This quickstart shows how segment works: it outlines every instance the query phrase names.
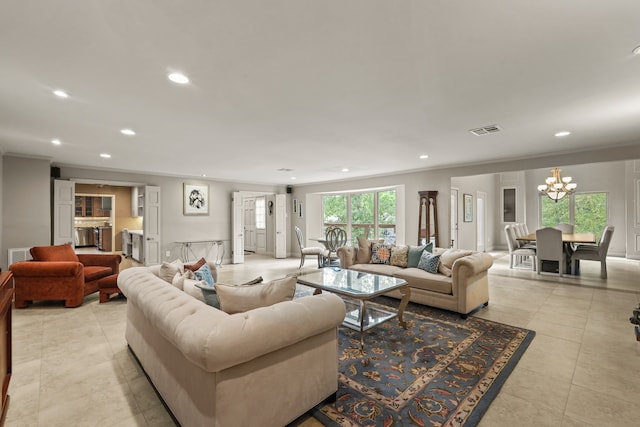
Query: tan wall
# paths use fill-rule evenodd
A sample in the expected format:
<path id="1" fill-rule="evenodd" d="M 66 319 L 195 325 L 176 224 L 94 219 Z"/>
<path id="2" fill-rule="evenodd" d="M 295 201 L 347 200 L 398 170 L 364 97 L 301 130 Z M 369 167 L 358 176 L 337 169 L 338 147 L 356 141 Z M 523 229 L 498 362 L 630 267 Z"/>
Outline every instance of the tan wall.
<path id="1" fill-rule="evenodd" d="M 142 229 L 142 217 L 131 217 L 131 187 L 125 186 L 100 185 L 90 184 L 75 184 L 75 190 L 76 194 L 104 195 L 114 195 L 115 211 L 113 227 L 113 232 L 115 236 L 114 247 L 114 251 L 122 251 L 122 237 L 121 232 L 123 228 L 132 229 Z"/>

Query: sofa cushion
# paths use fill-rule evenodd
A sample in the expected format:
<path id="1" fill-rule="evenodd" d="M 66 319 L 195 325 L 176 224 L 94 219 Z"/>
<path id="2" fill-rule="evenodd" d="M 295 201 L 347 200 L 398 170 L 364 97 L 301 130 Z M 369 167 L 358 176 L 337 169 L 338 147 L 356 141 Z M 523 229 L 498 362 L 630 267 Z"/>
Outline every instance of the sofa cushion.
<path id="1" fill-rule="evenodd" d="M 405 268 L 407 267 L 408 257 L 408 250 L 409 250 L 408 246 L 392 246 L 391 251 L 390 264 L 396 266 Z"/>
<path id="2" fill-rule="evenodd" d="M 113 272 L 111 267 L 101 266 L 85 266 L 83 270 L 84 270 L 84 279 L 85 283 L 99 279 L 105 277 L 110 276 Z"/>
<path id="3" fill-rule="evenodd" d="M 371 259 L 370 263 L 375 264 L 389 264 L 391 255 L 391 245 L 382 243 L 373 243 L 371 251 Z"/>
<path id="4" fill-rule="evenodd" d="M 441 255 L 437 255 L 426 251 L 424 251 L 421 256 L 420 260 L 418 263 L 418 268 L 434 274 L 438 273 L 438 263 L 439 265 Z"/>
<path id="5" fill-rule="evenodd" d="M 406 280 L 410 285 L 413 288 L 431 291 L 451 295 L 452 293 L 452 278 L 439 274 L 433 274 L 418 268 L 405 268 L 407 269 L 402 269 L 394 274 L 395 277 Z"/>
<path id="6" fill-rule="evenodd" d="M 292 300 L 295 293 L 297 278 L 293 276 L 279 279 L 268 282 L 251 285 L 237 286 L 227 285 L 219 283 L 215 285 L 217 295 L 220 301 L 220 306 L 221 310 L 229 314 L 245 312 L 256 308 L 269 306 L 280 302 Z"/>
<path id="7" fill-rule="evenodd" d="M 210 286 L 203 281 L 198 282 L 200 283 L 195 283 L 195 287 L 199 288 L 202 292 L 204 299 L 207 304 L 216 308 L 220 310 L 220 303 L 215 286 Z M 245 283 L 239 286 L 248 286 L 258 284 L 263 282 L 262 276 L 258 276 L 258 277 Z"/>
<path id="8" fill-rule="evenodd" d="M 194 279 L 190 279 L 186 278 L 183 283 L 183 291 L 187 294 L 198 300 L 206 303 L 203 293 L 200 287 L 198 287 L 195 285 L 210 286 L 206 282 Z"/>
<path id="9" fill-rule="evenodd" d="M 403 268 L 386 264 L 372 264 L 355 264 L 349 267 L 350 270 L 352 270 L 370 273 L 390 276 L 394 276 L 398 271 L 402 271 Z"/>
<path id="10" fill-rule="evenodd" d="M 369 263 L 371 259 L 371 250 L 372 242 L 365 237 L 361 236 L 358 239 L 358 251 L 356 255 L 356 263 L 361 264 Z"/>
<path id="11" fill-rule="evenodd" d="M 424 251 L 433 252 L 433 243 L 431 242 L 427 244 L 420 246 L 409 246 L 407 263 L 407 267 L 413 268 L 417 267 L 421 256 Z"/>
<path id="12" fill-rule="evenodd" d="M 473 252 L 469 250 L 453 249 L 448 249 L 442 253 L 440 259 L 440 264 L 438 267 L 439 272 L 445 275 L 450 277 L 452 274 L 452 269 L 454 262 L 458 259 L 472 254 Z"/>
<path id="13" fill-rule="evenodd" d="M 80 262 L 73 248 L 70 244 L 62 244 L 64 245 L 44 246 L 36 246 L 31 248 L 30 251 L 33 260 L 38 261 L 65 261 Z"/>
<path id="14" fill-rule="evenodd" d="M 197 279 L 200 280 L 205 281 L 208 285 L 213 286 L 215 281 L 214 280 L 210 267 L 206 263 L 203 265 L 196 271 L 194 273 Z"/>

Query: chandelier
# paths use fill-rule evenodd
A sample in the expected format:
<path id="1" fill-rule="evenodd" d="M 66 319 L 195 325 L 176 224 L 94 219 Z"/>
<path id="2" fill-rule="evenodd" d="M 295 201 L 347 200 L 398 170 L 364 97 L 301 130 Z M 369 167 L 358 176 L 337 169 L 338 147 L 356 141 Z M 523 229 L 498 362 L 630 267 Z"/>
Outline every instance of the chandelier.
<path id="1" fill-rule="evenodd" d="M 552 176 L 546 178 L 545 184 L 538 185 L 538 191 L 542 194 L 546 194 L 548 197 L 556 202 L 572 192 L 576 189 L 577 185 L 576 183 L 572 183 L 572 177 L 561 177 L 560 173 L 561 169 L 555 168 L 551 170 Z"/>

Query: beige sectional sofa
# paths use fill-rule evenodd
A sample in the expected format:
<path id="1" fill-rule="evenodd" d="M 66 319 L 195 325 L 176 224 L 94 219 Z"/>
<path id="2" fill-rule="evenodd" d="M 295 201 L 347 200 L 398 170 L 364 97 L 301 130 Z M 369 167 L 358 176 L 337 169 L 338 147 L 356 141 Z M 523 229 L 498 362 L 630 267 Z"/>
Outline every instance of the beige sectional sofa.
<path id="1" fill-rule="evenodd" d="M 359 247 L 349 246 L 342 247 L 338 251 L 341 267 L 359 271 L 396 277 L 406 280 L 411 288 L 411 301 L 460 313 L 464 316 L 482 305 L 487 305 L 489 300 L 488 279 L 488 271 L 494 260 L 489 254 L 467 251 L 448 250 L 436 248 L 433 253 L 439 253 L 453 262 L 449 265 L 441 265 L 437 273 L 431 273 L 416 267 L 403 267 L 387 264 L 371 264 L 371 255 L 361 241 Z M 393 291 L 386 295 L 398 298 L 403 297 L 398 291 Z"/>
<path id="2" fill-rule="evenodd" d="M 124 269 L 118 277 L 118 285 L 127 298 L 126 340 L 153 384 L 179 423 L 184 426 L 284 426 L 322 401 L 336 395 L 338 374 L 337 345 L 337 326 L 344 320 L 345 308 L 342 299 L 329 293 L 301 298 L 231 315 L 208 305 L 160 278 L 158 266 Z"/>

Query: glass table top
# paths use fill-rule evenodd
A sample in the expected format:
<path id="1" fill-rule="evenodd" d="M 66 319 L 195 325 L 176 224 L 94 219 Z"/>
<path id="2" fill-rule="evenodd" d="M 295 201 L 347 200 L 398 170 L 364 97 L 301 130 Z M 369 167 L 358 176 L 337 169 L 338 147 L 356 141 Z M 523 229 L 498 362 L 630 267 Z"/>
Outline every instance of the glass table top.
<path id="1" fill-rule="evenodd" d="M 336 293 L 351 296 L 355 298 L 362 297 L 368 298 L 385 293 L 391 290 L 398 288 L 407 284 L 405 280 L 397 278 L 369 273 L 362 272 L 334 267 L 327 267 L 316 271 L 298 276 L 298 282 L 306 285 Z"/>

